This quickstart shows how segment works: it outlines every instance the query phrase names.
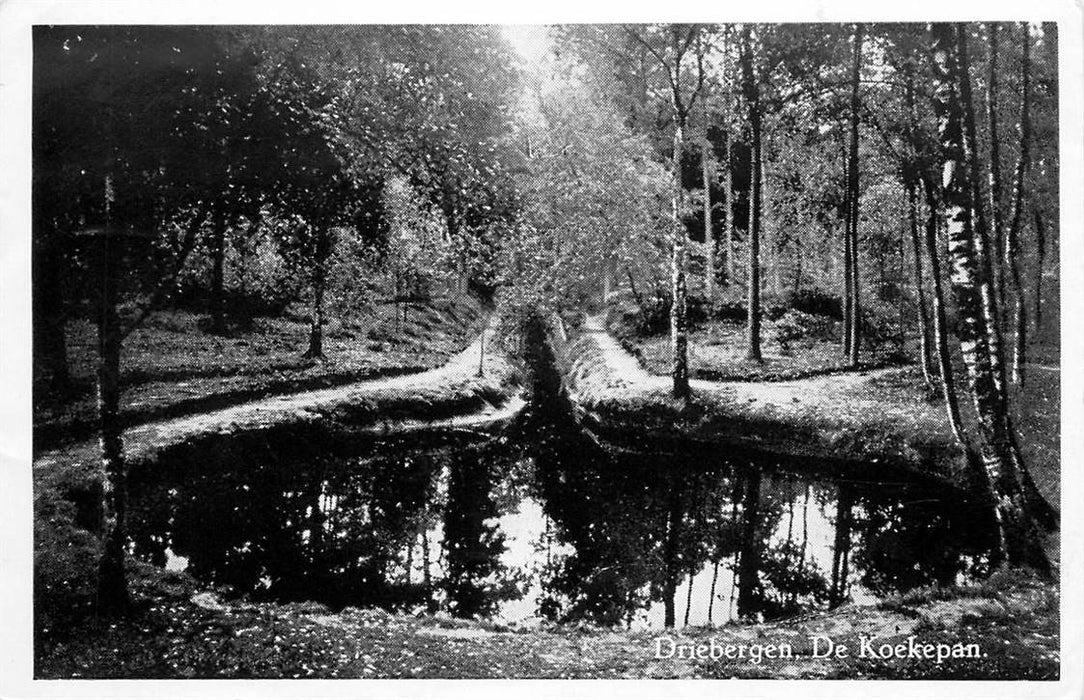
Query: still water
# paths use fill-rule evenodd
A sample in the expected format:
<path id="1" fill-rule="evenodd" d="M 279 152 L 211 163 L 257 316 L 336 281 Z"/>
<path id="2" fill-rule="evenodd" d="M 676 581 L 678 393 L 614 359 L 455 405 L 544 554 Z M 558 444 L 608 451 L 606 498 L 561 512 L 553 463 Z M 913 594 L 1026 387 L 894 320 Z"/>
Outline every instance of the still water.
<path id="1" fill-rule="evenodd" d="M 979 510 L 945 489 L 894 480 L 860 478 L 877 468 L 793 472 L 767 459 L 704 452 L 620 451 L 601 448 L 585 436 L 516 426 L 489 439 L 433 434 L 424 440 L 373 440 L 345 454 L 293 449 L 241 450 L 217 460 L 181 458 L 132 475 L 132 548 L 138 556 L 256 599 L 321 602 L 332 608 L 377 606 L 402 611 L 441 611 L 515 624 L 547 619 L 639 628 L 662 628 L 670 615 L 676 626 L 781 618 L 850 601 L 866 602 L 921 586 L 959 582 L 986 574 L 985 530 Z"/>

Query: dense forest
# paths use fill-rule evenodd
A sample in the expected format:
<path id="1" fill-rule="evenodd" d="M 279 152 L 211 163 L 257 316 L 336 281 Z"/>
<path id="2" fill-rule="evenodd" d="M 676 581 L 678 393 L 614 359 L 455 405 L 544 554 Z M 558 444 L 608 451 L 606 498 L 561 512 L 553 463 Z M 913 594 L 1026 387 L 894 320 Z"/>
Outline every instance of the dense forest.
<path id="1" fill-rule="evenodd" d="M 103 523 L 96 598 L 105 609 L 125 608 L 127 525 L 124 389 L 136 381 L 126 359 L 136 337 L 165 312 L 180 310 L 200 317 L 191 333 L 221 343 L 242 337 L 262 318 L 296 318 L 286 345 L 304 367 L 329 367 L 353 340 L 331 343 L 349 319 L 391 312 L 396 333 L 424 303 L 468 298 L 518 328 L 532 319 L 583 311 L 606 314 L 614 331 L 654 348 L 676 402 L 694 407 L 701 353 L 712 338 L 731 347 L 733 378 L 754 377 L 802 349 L 817 362 L 801 371 L 859 371 L 888 364 L 917 366 L 916 380 L 972 460 L 968 483 L 993 507 L 998 539 L 993 562 L 1051 570 L 1041 539 L 1058 523 L 1022 455 L 1015 409 L 1037 363 L 1057 360 L 1059 270 L 1057 33 L 1054 24 L 990 23 L 952 24 L 569 25 L 539 28 L 528 36 L 543 48 L 524 54 L 514 32 L 486 26 L 36 27 L 34 36 L 33 227 L 34 404 L 37 418 L 91 402 L 86 421 L 100 445 Z"/>

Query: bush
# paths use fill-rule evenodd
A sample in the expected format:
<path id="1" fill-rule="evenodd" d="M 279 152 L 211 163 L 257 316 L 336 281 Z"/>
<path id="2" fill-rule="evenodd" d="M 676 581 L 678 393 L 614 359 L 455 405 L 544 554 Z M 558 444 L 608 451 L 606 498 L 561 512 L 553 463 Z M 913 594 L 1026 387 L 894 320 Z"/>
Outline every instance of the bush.
<path id="1" fill-rule="evenodd" d="M 839 296 L 825 292 L 819 289 L 801 289 L 787 295 L 787 303 L 788 307 L 808 314 L 829 317 L 836 320 L 843 320 L 843 307 L 842 300 Z"/>
<path id="2" fill-rule="evenodd" d="M 790 309 L 773 322 L 770 329 L 771 338 L 780 346 L 784 354 L 789 354 L 793 343 L 801 341 L 816 340 L 825 340 L 832 337 L 835 323 L 830 318 L 806 313 L 795 309 Z"/>
<path id="3" fill-rule="evenodd" d="M 687 323 L 690 327 L 703 325 L 709 320 L 711 312 L 710 305 L 705 297 L 701 295 L 688 295 L 686 299 L 686 317 Z"/>
<path id="4" fill-rule="evenodd" d="M 716 303 L 712 311 L 713 318 L 720 321 L 743 322 L 747 320 L 747 309 L 744 301 L 727 300 Z"/>
<path id="5" fill-rule="evenodd" d="M 610 308 L 608 326 L 619 337 L 627 338 L 637 336 L 653 336 L 665 334 L 669 327 L 669 299 L 664 297 L 647 297 L 645 301 L 645 308 L 641 308 L 634 300 L 620 300 Z"/>
<path id="6" fill-rule="evenodd" d="M 872 347 L 880 346 L 890 343 L 899 343 L 900 333 L 898 313 L 895 308 L 884 305 L 863 306 L 860 311 L 860 328 L 862 339 Z"/>

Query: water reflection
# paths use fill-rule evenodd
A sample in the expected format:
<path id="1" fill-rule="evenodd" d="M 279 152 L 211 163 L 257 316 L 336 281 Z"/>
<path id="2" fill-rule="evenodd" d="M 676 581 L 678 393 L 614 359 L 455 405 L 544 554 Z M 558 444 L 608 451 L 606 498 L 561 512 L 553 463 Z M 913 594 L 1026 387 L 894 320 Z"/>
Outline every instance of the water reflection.
<path id="1" fill-rule="evenodd" d="M 706 453 L 648 454 L 601 449 L 584 436 L 516 432 L 478 444 L 437 440 L 429 446 L 377 441 L 347 456 L 278 456 L 275 450 L 208 463 L 206 459 L 179 460 L 133 476 L 133 548 L 137 555 L 255 597 L 278 600 L 316 600 L 332 607 L 369 606 L 511 620 L 535 617 L 633 627 L 696 625 L 779 618 L 855 600 L 865 601 L 922 585 L 950 583 L 985 573 L 983 526 L 961 500 L 916 484 L 863 482 L 844 476 L 803 479 L 764 460 L 725 458 Z"/>

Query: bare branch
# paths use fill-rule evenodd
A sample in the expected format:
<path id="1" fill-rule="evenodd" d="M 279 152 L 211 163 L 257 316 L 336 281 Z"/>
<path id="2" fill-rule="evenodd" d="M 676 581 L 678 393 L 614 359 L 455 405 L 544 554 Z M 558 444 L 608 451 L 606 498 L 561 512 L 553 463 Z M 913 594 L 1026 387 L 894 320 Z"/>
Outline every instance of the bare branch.
<path id="1" fill-rule="evenodd" d="M 670 66 L 662 55 L 648 42 L 636 32 L 626 25 L 622 25 L 622 27 L 630 37 L 645 47 L 656 59 L 663 68 L 672 91 L 676 94 L 678 89 Z"/>

